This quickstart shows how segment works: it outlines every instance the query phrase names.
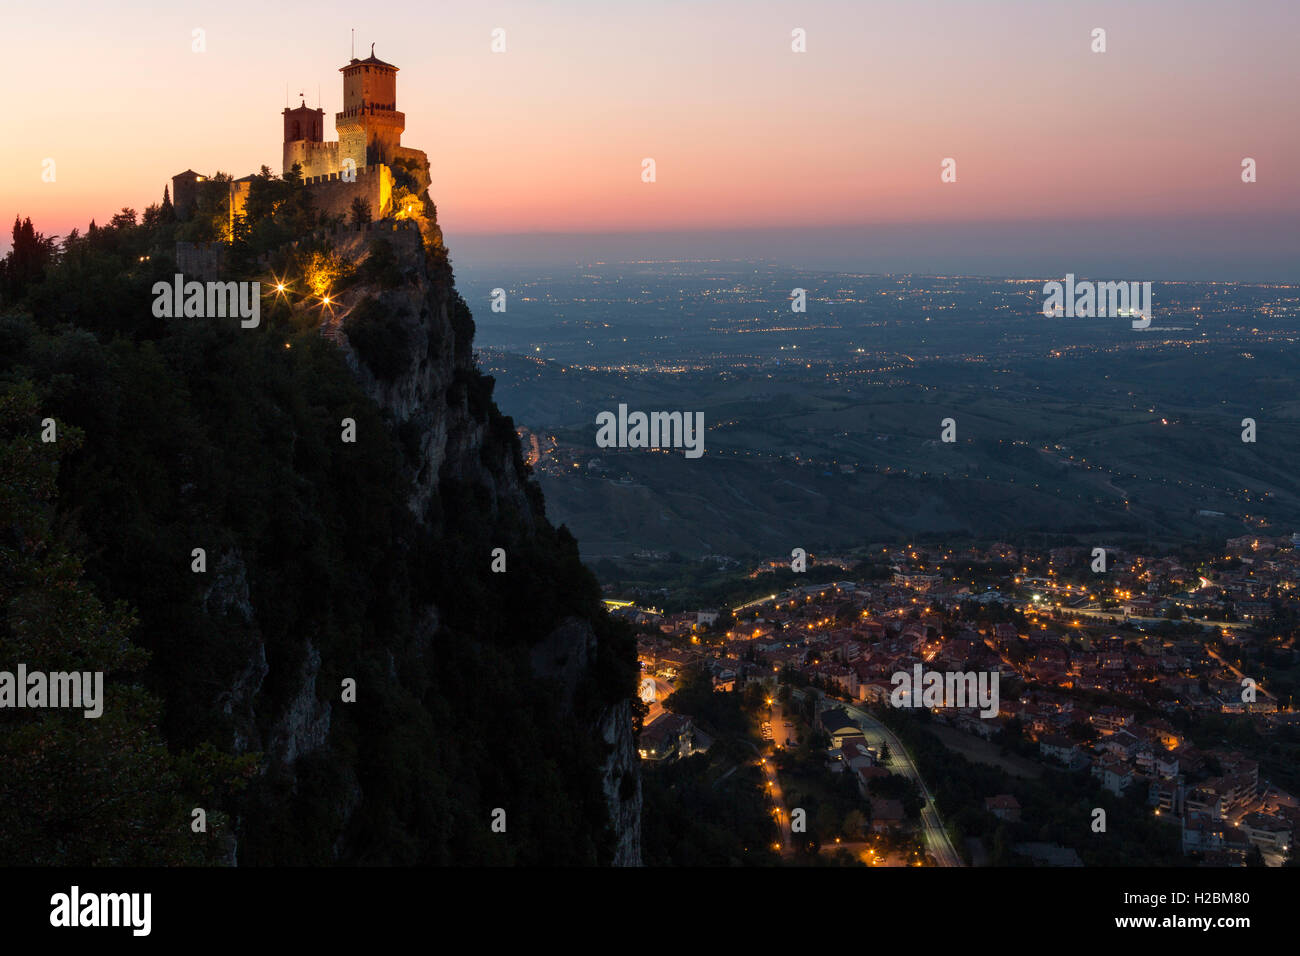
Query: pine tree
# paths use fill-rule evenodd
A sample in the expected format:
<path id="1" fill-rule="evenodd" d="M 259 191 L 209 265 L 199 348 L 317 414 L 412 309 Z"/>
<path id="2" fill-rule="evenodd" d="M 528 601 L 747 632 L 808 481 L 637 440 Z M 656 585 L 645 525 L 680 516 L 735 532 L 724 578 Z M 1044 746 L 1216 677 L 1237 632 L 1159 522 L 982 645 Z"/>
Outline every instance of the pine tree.
<path id="1" fill-rule="evenodd" d="M 350 209 L 350 221 L 351 225 L 358 226 L 366 224 L 372 221 L 371 211 L 369 205 L 359 196 L 353 199 Z"/>
<path id="2" fill-rule="evenodd" d="M 13 300 L 21 298 L 28 286 L 40 281 L 54 258 L 56 251 L 55 237 L 47 237 L 36 231 L 30 218 L 23 220 L 16 215 L 12 228 L 13 248 L 0 264 L 0 291 L 6 299 Z"/>

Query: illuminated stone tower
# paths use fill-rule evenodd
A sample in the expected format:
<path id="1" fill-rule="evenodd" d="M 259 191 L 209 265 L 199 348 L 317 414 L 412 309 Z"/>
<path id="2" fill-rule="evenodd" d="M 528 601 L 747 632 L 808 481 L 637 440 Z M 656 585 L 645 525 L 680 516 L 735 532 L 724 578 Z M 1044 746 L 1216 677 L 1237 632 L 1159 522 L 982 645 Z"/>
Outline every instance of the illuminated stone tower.
<path id="1" fill-rule="evenodd" d="M 299 163 L 304 177 L 326 175 L 339 171 L 339 143 L 323 141 L 323 109 L 305 107 L 305 101 L 297 108 L 283 110 L 284 132 L 283 159 L 283 172 L 287 174 L 295 162 Z"/>
<path id="2" fill-rule="evenodd" d="M 336 114 L 336 127 L 339 138 L 339 169 L 345 169 L 350 158 L 359 170 L 372 164 L 391 164 L 398 154 L 401 135 L 404 130 L 404 114 L 396 110 L 396 74 L 399 68 L 375 58 L 372 44 L 371 56 L 364 60 L 353 59 L 339 71 L 344 74 L 343 110 Z"/>

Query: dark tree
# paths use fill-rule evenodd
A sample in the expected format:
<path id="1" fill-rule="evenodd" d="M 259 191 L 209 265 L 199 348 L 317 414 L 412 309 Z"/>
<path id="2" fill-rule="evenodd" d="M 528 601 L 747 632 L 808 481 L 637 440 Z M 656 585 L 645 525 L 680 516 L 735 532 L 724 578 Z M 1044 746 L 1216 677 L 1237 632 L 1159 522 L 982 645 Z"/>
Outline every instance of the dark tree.
<path id="1" fill-rule="evenodd" d="M 369 205 L 360 197 L 355 197 L 352 202 L 350 208 L 350 224 L 356 226 L 367 224 L 372 221 L 372 215 Z"/>
<path id="2" fill-rule="evenodd" d="M 13 248 L 4 260 L 0 260 L 0 297 L 10 301 L 21 299 L 28 286 L 42 279 L 49 264 L 53 261 L 55 254 L 55 237 L 47 237 L 35 230 L 30 218 L 21 221 L 16 215 L 12 229 Z"/>

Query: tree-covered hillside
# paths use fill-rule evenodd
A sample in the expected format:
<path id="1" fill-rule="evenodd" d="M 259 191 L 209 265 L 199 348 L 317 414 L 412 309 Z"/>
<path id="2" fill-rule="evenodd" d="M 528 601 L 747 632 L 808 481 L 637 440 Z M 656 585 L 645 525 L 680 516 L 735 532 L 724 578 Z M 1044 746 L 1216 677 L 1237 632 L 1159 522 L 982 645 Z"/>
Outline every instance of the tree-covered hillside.
<path id="1" fill-rule="evenodd" d="M 419 439 L 394 426 L 363 388 L 337 347 L 283 297 L 266 297 L 257 329 L 243 329 L 237 320 L 156 318 L 151 288 L 177 273 L 172 251 L 181 224 L 167 202 L 57 243 L 16 222 L 13 251 L 0 266 L 0 535 L 0 669 L 78 667 L 109 671 L 104 719 L 0 712 L 0 833 L 22 826 L 30 839 L 0 839 L 2 862 L 477 863 L 609 863 L 614 839 L 598 771 L 610 748 L 592 729 L 615 702 L 632 695 L 636 668 L 631 638 L 607 618 L 571 535 L 546 523 L 540 491 L 528 481 L 527 514 L 443 470 L 429 515 L 412 516 L 408 503 Z M 306 189 L 263 174 L 227 255 L 228 279 L 272 282 L 329 246 L 285 243 L 317 225 Z M 533 647 L 571 618 L 589 623 L 596 635 L 594 657 L 567 699 L 529 663 Z M 524 473 L 513 426 L 491 403 L 491 381 L 471 368 L 459 372 L 454 396 L 485 422 L 483 467 L 506 456 Z M 339 280 L 390 287 L 422 277 L 472 335 L 443 249 L 394 273 L 391 255 L 375 257 L 384 274 L 340 276 Z M 99 768 L 51 804 L 48 785 L 76 766 Z M 509 554 L 508 573 L 490 573 L 491 551 L 500 546 Z M 194 807 L 206 808 L 208 834 L 190 830 Z M 507 810 L 507 832 L 492 832 L 491 811 Z M 54 419 L 58 441 L 41 441 L 44 420 Z M 355 420 L 355 443 L 340 440 L 345 418 Z M 355 703 L 342 696 L 347 679 L 356 681 Z"/>

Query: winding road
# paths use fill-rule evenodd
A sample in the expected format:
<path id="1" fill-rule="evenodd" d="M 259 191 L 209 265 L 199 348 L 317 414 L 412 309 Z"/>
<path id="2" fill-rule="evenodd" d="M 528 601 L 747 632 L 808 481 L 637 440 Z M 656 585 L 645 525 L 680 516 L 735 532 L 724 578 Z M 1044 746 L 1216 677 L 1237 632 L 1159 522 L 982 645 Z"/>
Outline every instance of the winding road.
<path id="1" fill-rule="evenodd" d="M 819 711 L 824 708 L 840 707 L 859 723 L 869 746 L 878 751 L 882 742 L 888 743 L 890 754 L 888 769 L 915 782 L 925 801 L 921 811 L 921 818 L 926 849 L 939 866 L 955 867 L 966 866 L 951 842 L 934 802 L 933 798 L 907 750 L 897 736 L 866 711 L 840 701 L 824 698 L 819 695 Z"/>

